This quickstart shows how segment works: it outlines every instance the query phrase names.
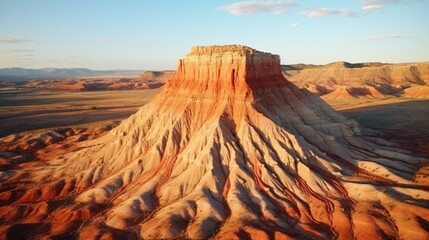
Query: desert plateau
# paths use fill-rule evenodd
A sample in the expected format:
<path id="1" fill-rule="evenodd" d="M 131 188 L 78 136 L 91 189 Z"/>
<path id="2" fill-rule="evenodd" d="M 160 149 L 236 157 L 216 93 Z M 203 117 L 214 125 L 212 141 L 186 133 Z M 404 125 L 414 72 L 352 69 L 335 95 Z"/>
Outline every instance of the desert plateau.
<path id="1" fill-rule="evenodd" d="M 159 88 L 115 91 L 75 91 L 39 87 L 52 81 L 43 81 L 29 88 L 28 82 L 2 91 L 2 127 L 1 150 L 0 235 L 2 239 L 52 238 L 59 239 L 213 239 L 425 239 L 429 237 L 429 200 L 428 103 L 425 99 L 399 95 L 376 97 L 364 95 L 353 98 L 328 98 L 308 90 L 308 82 L 300 86 L 288 79 L 289 72 L 281 67 L 279 56 L 238 45 L 195 47 L 178 63 L 177 70 Z M 350 82 L 337 80 L 347 86 Z M 403 116 L 395 116 L 400 111 Z"/>
<path id="2" fill-rule="evenodd" d="M 72 1 L 26 0 L 0 1 L 0 240 L 300 240 L 429 240 L 429 29 L 429 0 L 352 0 L 306 1 L 288 0 L 142 1 L 76 0 Z"/>

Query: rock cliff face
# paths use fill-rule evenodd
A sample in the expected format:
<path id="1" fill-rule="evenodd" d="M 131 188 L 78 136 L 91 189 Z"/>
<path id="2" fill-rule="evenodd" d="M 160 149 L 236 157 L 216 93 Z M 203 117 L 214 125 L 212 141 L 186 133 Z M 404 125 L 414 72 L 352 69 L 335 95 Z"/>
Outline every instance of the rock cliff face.
<path id="1" fill-rule="evenodd" d="M 207 89 L 217 89 L 215 85 L 209 84 L 223 84 L 221 87 L 228 89 L 236 89 L 243 90 L 248 88 L 267 87 L 284 81 L 279 63 L 280 59 L 278 55 L 274 55 L 257 51 L 248 47 L 232 45 L 233 46 L 216 46 L 208 48 L 206 47 L 194 47 L 191 51 L 184 59 L 179 62 L 178 72 L 171 82 L 174 83 L 174 80 L 188 80 L 194 82 L 209 82 Z"/>
<path id="2" fill-rule="evenodd" d="M 195 47 L 179 64 L 177 72 L 155 99 L 103 137 L 82 143 L 79 150 L 31 168 L 1 172 L 0 232 L 6 237 L 77 237 L 87 239 L 109 238 L 176 239 L 180 238 L 201 239 L 336 239 L 403 238 L 428 239 L 428 183 L 415 176 L 421 165 L 427 161 L 380 140 L 376 144 L 359 138 L 360 127 L 333 110 L 316 96 L 300 90 L 281 76 L 279 56 L 260 52 L 245 46 L 229 45 L 225 46 Z M 21 227 L 27 231 L 16 232 Z"/>
<path id="3" fill-rule="evenodd" d="M 156 102 L 160 104 L 159 108 L 176 108 L 181 111 L 192 106 L 197 106 L 200 110 L 195 116 L 199 118 L 202 125 L 210 116 L 217 117 L 223 113 L 226 109 L 231 112 L 233 118 L 241 119 L 243 114 L 244 104 L 252 98 L 251 93 L 259 89 L 268 88 L 277 84 L 285 84 L 287 82 L 282 75 L 279 56 L 261 52 L 255 50 L 244 46 L 231 45 L 229 46 L 193 47 L 191 51 L 185 58 L 180 60 L 177 72 L 167 84 L 165 92 L 162 96 L 171 96 L 167 99 L 160 97 Z"/>

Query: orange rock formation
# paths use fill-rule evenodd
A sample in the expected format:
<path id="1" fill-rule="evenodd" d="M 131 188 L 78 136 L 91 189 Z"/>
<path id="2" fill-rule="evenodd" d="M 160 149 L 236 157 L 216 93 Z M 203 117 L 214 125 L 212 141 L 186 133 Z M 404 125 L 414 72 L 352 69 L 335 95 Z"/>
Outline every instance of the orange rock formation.
<path id="1" fill-rule="evenodd" d="M 427 160 L 400 149 L 385 141 L 367 142 L 360 137 L 360 129 L 355 122 L 345 118 L 312 94 L 300 90 L 281 76 L 279 56 L 236 45 L 223 46 L 194 47 L 184 59 L 180 60 L 177 72 L 157 97 L 106 135 L 80 144 L 78 150 L 45 162 L 45 166 L 9 170 L 0 173 L 0 230 L 3 238 L 51 237 L 93 239 L 105 238 L 158 239 L 247 239 L 343 239 L 400 238 L 427 239 L 429 218 L 428 181 L 416 181 L 416 173 Z"/>

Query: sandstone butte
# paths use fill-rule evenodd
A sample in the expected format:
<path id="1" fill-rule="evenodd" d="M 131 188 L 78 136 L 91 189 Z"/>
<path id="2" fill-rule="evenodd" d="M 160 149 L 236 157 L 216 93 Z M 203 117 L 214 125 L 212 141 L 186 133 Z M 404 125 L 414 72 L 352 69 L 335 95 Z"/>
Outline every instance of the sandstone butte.
<path id="1" fill-rule="evenodd" d="M 313 94 L 299 89 L 285 79 L 281 73 L 279 56 L 261 52 L 245 46 L 229 45 L 225 46 L 194 47 L 179 63 L 177 71 L 157 97 L 110 132 L 96 139 L 80 143 L 79 150 L 61 155 L 38 166 L 0 172 L 0 234 L 2 239 L 32 238 L 127 239 L 379 239 L 429 239 L 429 187 L 427 181 L 416 180 L 415 175 L 427 160 L 401 149 L 385 140 L 369 141 L 361 137 L 359 125 L 335 111 Z"/>

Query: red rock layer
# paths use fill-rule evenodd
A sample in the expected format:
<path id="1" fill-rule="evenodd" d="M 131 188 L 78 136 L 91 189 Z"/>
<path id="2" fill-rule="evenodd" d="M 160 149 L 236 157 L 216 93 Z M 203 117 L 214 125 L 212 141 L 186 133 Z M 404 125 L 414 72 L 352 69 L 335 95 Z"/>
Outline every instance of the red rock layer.
<path id="1" fill-rule="evenodd" d="M 217 47 L 194 47 L 188 55 L 183 59 L 179 61 L 179 66 L 175 76 L 168 82 L 168 87 L 184 89 L 190 85 L 197 85 L 202 90 L 206 90 L 220 92 L 246 91 L 253 88 L 269 87 L 275 84 L 286 82 L 282 74 L 280 67 L 280 59 L 278 55 L 274 55 L 257 51 L 247 47 L 231 45 L 227 47 L 223 46 Z"/>
<path id="2" fill-rule="evenodd" d="M 227 109 L 238 124 L 243 115 L 244 103 L 250 101 L 254 97 L 254 93 L 259 89 L 268 88 L 288 84 L 287 80 L 283 77 L 280 66 L 280 60 L 279 56 L 268 53 L 261 52 L 245 46 L 235 45 L 228 45 L 226 46 L 193 47 L 188 55 L 183 59 L 179 60 L 178 68 L 175 74 L 170 81 L 166 84 L 164 93 L 156 100 L 158 104 L 157 108 L 174 110 L 178 112 L 184 111 L 188 104 L 195 104 L 200 111 L 194 114 L 199 120 L 199 125 L 202 124 L 212 116 L 217 117 Z"/>

